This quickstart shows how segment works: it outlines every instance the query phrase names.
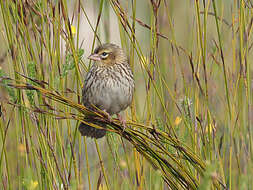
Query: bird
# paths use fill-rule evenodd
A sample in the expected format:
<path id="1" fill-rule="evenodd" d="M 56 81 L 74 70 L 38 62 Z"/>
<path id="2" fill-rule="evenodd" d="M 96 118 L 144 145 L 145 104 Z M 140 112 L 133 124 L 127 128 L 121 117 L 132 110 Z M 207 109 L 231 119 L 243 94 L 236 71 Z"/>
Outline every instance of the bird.
<path id="1" fill-rule="evenodd" d="M 123 50 L 117 45 L 110 43 L 104 43 L 106 44 L 99 45 L 94 51 L 88 58 L 93 61 L 93 63 L 90 69 L 87 73 L 85 77 L 84 84 L 82 91 L 82 102 L 84 106 L 91 110 L 94 110 L 94 106 L 105 112 L 108 117 L 110 121 L 112 116 L 116 114 L 118 118 L 125 128 L 125 121 L 119 113 L 127 108 L 132 102 L 134 91 L 134 86 L 135 86 L 132 69 L 131 68 L 127 56 Z M 99 129 L 88 125 L 83 123 L 79 124 L 79 130 L 82 136 L 85 136 L 98 139 L 104 137 L 106 133 L 106 124 L 100 122 L 94 119 L 94 115 L 93 117 L 84 118 L 86 123 L 90 123 L 95 124 L 105 129 Z"/>

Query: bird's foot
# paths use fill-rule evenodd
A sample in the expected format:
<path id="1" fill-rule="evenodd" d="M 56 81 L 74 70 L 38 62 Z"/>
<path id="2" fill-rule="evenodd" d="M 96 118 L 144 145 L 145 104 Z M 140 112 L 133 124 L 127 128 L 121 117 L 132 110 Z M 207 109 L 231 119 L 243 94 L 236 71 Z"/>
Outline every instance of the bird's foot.
<path id="1" fill-rule="evenodd" d="M 122 125 L 123 125 L 123 129 L 122 132 L 123 134 L 127 126 L 126 125 L 126 120 L 119 114 L 117 114 L 117 117 Z"/>
<path id="2" fill-rule="evenodd" d="M 108 112 L 106 112 L 106 110 L 103 110 L 104 113 L 110 123 L 114 120 L 112 118 Z"/>
<path id="3" fill-rule="evenodd" d="M 105 119 L 107 119 L 110 124 L 113 120 L 109 113 L 104 110 L 101 111 L 104 111 L 100 113 L 103 115 L 104 115 Z M 101 117 L 97 116 L 95 116 L 94 119 L 96 119 L 100 121 L 104 121 Z"/>

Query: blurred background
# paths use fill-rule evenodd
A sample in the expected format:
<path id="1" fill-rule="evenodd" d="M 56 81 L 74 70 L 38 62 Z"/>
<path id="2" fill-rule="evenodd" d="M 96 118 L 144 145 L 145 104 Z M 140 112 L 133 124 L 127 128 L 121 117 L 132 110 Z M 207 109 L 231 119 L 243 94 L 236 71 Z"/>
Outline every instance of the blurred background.
<path id="1" fill-rule="evenodd" d="M 253 156 L 252 137 L 253 114 L 252 45 L 253 2 L 244 0 L 228 0 L 224 1 L 206 0 L 187 1 L 165 0 L 100 0 L 90 1 L 74 0 L 70 1 L 20 0 L 1 1 L 0 34 L 0 79 L 1 83 L 0 90 L 1 111 L 0 126 L 0 166 L 1 178 L 0 189 L 172 189 L 163 179 L 164 172 L 155 168 L 134 148 L 132 144 L 117 134 L 109 132 L 106 137 L 97 141 L 81 137 L 77 129 L 78 121 L 57 117 L 70 113 L 79 114 L 75 109 L 46 98 L 39 93 L 33 91 L 11 88 L 7 83 L 32 83 L 19 74 L 48 83 L 48 89 L 55 90 L 75 102 L 80 103 L 80 96 L 85 74 L 92 64 L 87 58 L 97 45 L 108 42 L 118 44 L 127 52 L 136 83 L 134 102 L 124 113 L 124 117 L 130 122 L 157 129 L 171 135 L 184 144 L 197 155 L 206 165 L 204 174 L 200 174 L 185 161 L 184 165 L 195 178 L 198 189 L 252 189 Z M 177 151 L 166 145 L 167 150 L 178 159 Z M 146 128 L 135 128 L 145 133 Z M 219 185 L 215 186 L 215 179 Z"/>

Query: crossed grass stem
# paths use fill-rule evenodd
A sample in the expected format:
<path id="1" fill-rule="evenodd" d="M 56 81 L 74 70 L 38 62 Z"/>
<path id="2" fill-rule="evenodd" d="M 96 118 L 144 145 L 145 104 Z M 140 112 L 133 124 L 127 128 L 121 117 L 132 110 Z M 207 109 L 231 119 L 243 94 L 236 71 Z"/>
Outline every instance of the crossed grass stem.
<path id="1" fill-rule="evenodd" d="M 205 170 L 205 165 L 198 156 L 193 153 L 188 147 L 184 145 L 177 139 L 172 137 L 167 133 L 159 130 L 153 125 L 152 127 L 134 122 L 127 122 L 127 124 L 135 128 L 126 127 L 125 129 L 120 121 L 116 119 L 110 120 L 107 115 L 102 111 L 97 109 L 95 112 L 87 109 L 86 107 L 71 100 L 63 96 L 58 92 L 54 90 L 44 88 L 47 84 L 44 82 L 32 79 L 23 75 L 21 75 L 25 78 L 32 81 L 36 85 L 33 85 L 19 81 L 14 81 L 14 83 L 8 85 L 15 89 L 30 90 L 34 90 L 41 94 L 47 98 L 75 109 L 82 114 L 68 113 L 51 107 L 47 104 L 44 105 L 48 108 L 48 110 L 40 108 L 43 106 L 32 108 L 27 108 L 34 113 L 40 113 L 53 116 L 58 119 L 72 119 L 79 121 L 96 128 L 102 128 L 94 124 L 85 122 L 82 115 L 88 115 L 93 117 L 97 121 L 108 125 L 107 131 L 117 133 L 132 144 L 136 149 L 139 152 L 148 160 L 155 169 L 161 170 L 166 183 L 173 188 L 178 188 L 180 183 L 184 188 L 196 189 L 198 186 L 198 181 L 185 167 L 183 163 L 186 161 L 190 163 L 192 167 L 196 169 L 201 176 Z M 165 146 L 171 146 L 175 150 L 175 154 L 170 153 Z M 20 105 L 9 102 L 11 105 L 22 106 Z M 178 167 L 183 170 L 177 170 Z M 142 130 L 135 130 L 140 129 Z"/>

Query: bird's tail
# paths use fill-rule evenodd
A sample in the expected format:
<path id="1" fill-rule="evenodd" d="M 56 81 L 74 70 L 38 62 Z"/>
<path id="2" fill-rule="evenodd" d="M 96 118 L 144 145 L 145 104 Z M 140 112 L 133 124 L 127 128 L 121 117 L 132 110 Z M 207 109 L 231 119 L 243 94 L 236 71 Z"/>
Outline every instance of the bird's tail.
<path id="1" fill-rule="evenodd" d="M 104 137 L 106 133 L 106 130 L 102 129 L 98 129 L 94 127 L 92 127 L 83 123 L 82 122 L 79 126 L 79 132 L 80 132 L 82 136 L 88 136 L 86 137 L 96 138 L 96 139 Z M 91 120 L 87 121 L 87 122 L 97 125 L 101 127 L 106 128 L 106 124 L 102 124 L 101 122 L 95 121 L 89 121 Z M 85 120 L 87 120 L 86 118 Z"/>

